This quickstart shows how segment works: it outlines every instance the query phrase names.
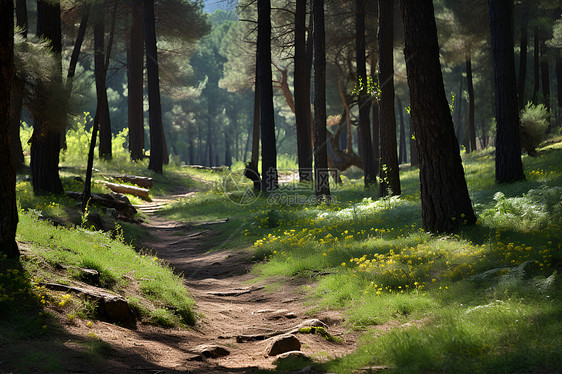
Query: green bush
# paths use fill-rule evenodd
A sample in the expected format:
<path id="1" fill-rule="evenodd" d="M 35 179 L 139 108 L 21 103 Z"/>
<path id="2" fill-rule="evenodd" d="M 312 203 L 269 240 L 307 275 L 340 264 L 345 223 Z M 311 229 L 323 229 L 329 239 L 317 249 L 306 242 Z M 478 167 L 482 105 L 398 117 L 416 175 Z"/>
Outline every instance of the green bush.
<path id="1" fill-rule="evenodd" d="M 543 104 L 535 105 L 529 102 L 522 111 L 520 115 L 520 127 L 522 148 L 530 155 L 536 154 L 535 148 L 541 143 L 545 136 L 548 125 L 549 112 Z"/>

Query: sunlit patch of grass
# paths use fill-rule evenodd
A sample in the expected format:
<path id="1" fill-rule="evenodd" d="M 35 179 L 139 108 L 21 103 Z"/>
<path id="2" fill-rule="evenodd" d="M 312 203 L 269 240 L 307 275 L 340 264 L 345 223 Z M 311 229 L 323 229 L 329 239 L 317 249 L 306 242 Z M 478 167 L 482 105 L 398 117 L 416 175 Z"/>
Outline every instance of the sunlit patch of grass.
<path id="1" fill-rule="evenodd" d="M 20 223 L 18 227 L 18 239 L 30 243 L 34 255 L 39 256 L 52 265 L 58 264 L 95 269 L 100 272 L 100 281 L 102 285 L 117 292 L 124 291 L 132 278 L 138 283 L 145 297 L 158 306 L 171 309 L 181 323 L 193 324 L 195 319 L 192 310 L 194 302 L 189 296 L 179 276 L 175 275 L 169 266 L 148 253 L 138 253 L 129 245 L 123 243 L 122 238 L 112 239 L 110 235 L 102 232 L 93 232 L 78 228 L 70 228 L 54 227 L 48 223 L 38 220 L 35 216 L 28 214 L 20 214 Z M 39 275 L 38 282 L 43 280 Z"/>
<path id="2" fill-rule="evenodd" d="M 556 270 L 562 263 L 561 249 L 562 195 L 560 191 L 562 157 L 559 142 L 540 149 L 538 158 L 522 157 L 529 174 L 528 180 L 508 185 L 495 185 L 493 149 L 463 156 L 468 185 L 479 219 L 475 226 L 463 226 L 455 235 L 437 236 L 427 234 L 419 229 L 421 225 L 417 172 L 412 167 L 405 170 L 404 194 L 399 198 L 384 200 L 364 199 L 369 192 L 355 190 L 348 184 L 333 195 L 353 197 L 328 206 L 266 207 L 248 219 L 251 223 L 246 232 L 247 238 L 252 238 L 258 264 L 255 269 L 261 277 L 300 276 L 317 280 L 310 290 L 315 308 L 346 309 L 348 324 L 358 327 L 395 321 L 403 323 L 414 320 L 426 321 L 418 328 L 399 328 L 360 347 L 356 354 L 328 364 L 328 371 L 345 372 L 369 364 L 387 365 L 399 372 L 448 371 L 461 367 L 463 372 L 493 371 L 504 365 L 511 371 L 533 368 L 547 370 L 557 363 L 552 357 L 562 351 L 560 340 L 551 330 L 559 332 L 560 324 L 554 311 L 559 305 L 560 287 Z M 553 337 L 553 344 L 535 342 L 543 335 Z M 530 358 L 527 362 L 520 357 L 528 353 Z"/>

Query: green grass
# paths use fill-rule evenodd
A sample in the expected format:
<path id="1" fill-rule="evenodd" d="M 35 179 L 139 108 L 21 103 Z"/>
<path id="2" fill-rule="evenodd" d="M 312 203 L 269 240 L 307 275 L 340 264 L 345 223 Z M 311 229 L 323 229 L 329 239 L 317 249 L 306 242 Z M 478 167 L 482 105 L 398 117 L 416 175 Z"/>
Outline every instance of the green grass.
<path id="1" fill-rule="evenodd" d="M 311 187 L 297 183 L 282 186 L 275 194 L 263 194 L 247 204 L 240 204 L 241 194 L 232 189 L 241 181 L 243 186 L 249 186 L 242 176 L 243 163 L 234 164 L 232 173 L 168 166 L 163 176 L 153 175 L 158 185 L 154 193 L 172 193 L 180 187 L 201 191 L 158 212 L 163 217 L 195 223 L 229 219 L 226 223 L 214 226 L 213 249 L 250 249 L 254 252 L 255 274 L 262 278 L 300 277 L 305 280 L 310 310 L 331 309 L 345 310 L 347 328 L 366 331 L 358 350 L 351 355 L 324 363 L 326 371 L 347 373 L 368 365 L 385 365 L 395 372 L 557 372 L 562 354 L 560 269 L 562 262 L 562 137 L 548 140 L 539 150 L 539 157 L 522 157 L 527 180 L 502 186 L 495 183 L 493 148 L 463 156 L 466 179 L 478 222 L 449 235 L 431 235 L 422 231 L 418 169 L 401 167 L 402 196 L 378 201 L 378 190 L 365 190 L 356 170 L 345 173 L 342 186 L 331 185 L 336 201 L 328 206 L 294 202 L 296 196 L 305 203 L 314 196 Z M 166 326 L 176 324 L 181 315 L 177 305 L 191 305 L 179 290 L 171 291 L 163 286 L 179 280 L 158 280 L 150 265 L 159 263 L 149 256 L 143 257 L 121 243 L 99 233 L 93 234 L 86 231 L 48 228 L 49 234 L 27 233 L 37 253 L 50 263 L 62 261 L 78 265 L 83 264 L 100 269 L 107 285 L 117 290 L 127 289 L 126 266 L 134 265 L 134 275 L 145 295 L 158 306 L 151 310 L 136 296 L 131 301 L 140 314 L 152 313 L 152 321 Z M 18 187 L 21 208 L 56 215 L 69 214 L 65 208 L 69 203 L 56 197 L 35 196 L 23 181 Z M 119 155 L 114 163 L 98 163 L 102 176 L 113 173 L 147 175 L 145 161 L 121 167 Z M 23 214 L 20 231 L 42 224 L 31 214 Z M 296 170 L 295 159 L 284 157 L 279 168 Z M 123 254 L 108 262 L 100 257 L 118 247 Z M 70 171 L 64 183 L 74 183 Z M 385 329 L 374 329 L 370 326 L 387 324 Z M 28 269 L 41 268 L 29 261 Z M 82 248 L 70 242 L 87 242 Z"/>
<path id="2" fill-rule="evenodd" d="M 463 226 L 453 235 L 431 235 L 421 230 L 421 211 L 417 168 L 401 168 L 402 195 L 398 198 L 376 200 L 377 191 L 364 191 L 361 179 L 344 179 L 344 185 L 333 189 L 337 202 L 331 205 L 289 204 L 272 202 L 271 195 L 262 195 L 250 205 L 235 205 L 218 189 L 179 203 L 162 212 L 166 216 L 189 221 L 209 221 L 229 217 L 229 223 L 221 227 L 225 237 L 244 234 L 234 241 L 240 248 L 250 244 L 254 248 L 255 274 L 263 278 L 302 277 L 308 280 L 309 307 L 314 311 L 327 308 L 345 310 L 348 327 L 369 330 L 370 325 L 391 324 L 391 333 L 367 333 L 357 352 L 344 358 L 328 362 L 325 367 L 328 371 L 348 372 L 367 365 L 387 365 L 397 372 L 554 372 L 562 355 L 562 342 L 560 337 L 560 281 L 558 273 L 562 263 L 562 139 L 555 139 L 539 150 L 539 157 L 522 157 L 527 180 L 507 185 L 497 185 L 494 180 L 493 149 L 462 156 L 468 187 L 479 220 L 475 226 Z M 312 193 L 298 185 L 281 186 L 280 193 L 308 196 Z"/>
<path id="3" fill-rule="evenodd" d="M 100 285 L 119 293 L 126 293 L 131 282 L 137 283 L 144 297 L 153 302 L 157 307 L 148 314 L 147 318 L 158 320 L 162 312 L 156 312 L 157 308 L 168 310 L 169 318 L 175 318 L 176 323 L 193 324 L 195 318 L 192 311 L 193 302 L 182 283 L 182 279 L 178 276 L 165 264 L 152 255 L 137 252 L 129 245 L 123 243 L 123 238 L 112 239 L 108 233 L 94 232 L 79 228 L 53 227 L 50 223 L 39 220 L 34 214 L 21 213 L 17 239 L 30 244 L 32 254 L 31 259 L 24 258 L 22 262 L 28 270 L 28 274 L 35 274 L 31 283 L 36 284 L 42 281 L 56 281 L 48 270 L 42 269 L 40 262 L 34 262 L 32 258 L 39 258 L 51 266 L 63 265 L 94 269 L 100 271 Z"/>

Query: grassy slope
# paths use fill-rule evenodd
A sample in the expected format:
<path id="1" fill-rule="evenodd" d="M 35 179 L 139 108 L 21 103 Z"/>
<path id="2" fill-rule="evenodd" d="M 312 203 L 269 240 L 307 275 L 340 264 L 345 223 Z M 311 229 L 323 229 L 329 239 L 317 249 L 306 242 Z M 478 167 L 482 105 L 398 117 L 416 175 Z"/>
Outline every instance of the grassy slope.
<path id="1" fill-rule="evenodd" d="M 143 321 L 164 326 L 176 326 L 194 324 L 195 317 L 192 311 L 193 302 L 183 284 L 182 278 L 176 275 L 168 266 L 146 251 L 137 251 L 129 243 L 143 234 L 136 225 L 114 222 L 107 210 L 99 207 L 91 207 L 91 211 L 101 214 L 107 227 L 114 227 L 110 232 L 93 231 L 79 227 L 82 220 L 80 210 L 75 201 L 65 196 L 39 195 L 33 193 L 30 182 L 21 177 L 17 184 L 18 205 L 20 209 L 17 239 L 23 252 L 19 262 L 0 258 L 0 344 L 9 347 L 10 358 L 0 354 L 0 361 L 6 362 L 19 371 L 26 372 L 32 369 L 44 371 L 60 371 L 64 369 L 65 355 L 75 356 L 77 353 L 52 340 L 60 331 L 53 317 L 55 313 L 71 322 L 76 319 L 88 320 L 96 318 L 94 306 L 78 296 L 48 290 L 41 286 L 41 282 L 53 282 L 67 284 L 76 280 L 85 281 L 82 273 L 72 267 L 96 269 L 100 272 L 99 286 L 124 296 Z M 157 186 L 153 191 L 164 194 L 176 191 L 178 186 L 184 189 L 192 188 L 202 183 L 189 178 L 179 168 L 169 167 L 166 177 L 153 175 Z M 85 347 L 84 360 L 100 361 L 107 350 L 102 341 L 93 335 L 88 341 L 77 343 Z M 145 163 L 129 164 L 126 170 L 117 167 L 115 163 L 106 163 L 104 172 L 97 172 L 94 178 L 102 178 L 106 174 L 128 173 L 142 175 L 147 175 Z M 62 170 L 61 175 L 66 191 L 82 191 L 82 183 L 74 178 L 85 174 L 71 165 Z M 50 349 L 44 351 L 40 349 L 31 354 L 29 344 L 48 344 Z M 110 192 L 100 184 L 95 184 L 93 192 Z M 56 227 L 51 223 L 51 219 L 68 225 Z"/>
<path id="2" fill-rule="evenodd" d="M 479 372 L 555 371 L 562 352 L 562 319 L 559 268 L 561 263 L 562 223 L 562 143 L 558 140 L 540 150 L 540 157 L 523 157 L 527 180 L 509 185 L 496 185 L 494 181 L 493 151 L 487 150 L 464 157 L 467 182 L 479 220 L 476 225 L 464 227 L 454 235 L 434 236 L 421 231 L 421 212 L 417 171 L 406 168 L 401 174 L 403 196 L 380 202 L 366 197 L 377 193 L 363 191 L 361 180 L 350 180 L 334 192 L 338 202 L 329 206 L 322 206 L 275 203 L 279 197 L 310 196 L 308 188 L 291 185 L 282 188 L 279 195 L 262 196 L 248 205 L 234 204 L 220 188 L 191 198 L 164 211 L 165 216 L 194 221 L 230 218 L 223 235 L 229 246 L 245 247 L 252 242 L 258 263 L 255 271 L 263 277 L 315 276 L 317 280 L 309 289 L 311 305 L 314 309 L 333 308 L 346 310 L 349 327 L 367 329 L 364 342 L 355 354 L 325 364 L 330 371 L 345 372 L 370 364 L 388 365 L 400 372 L 438 371 Z M 382 336 L 368 326 L 389 322 L 409 323 Z"/>

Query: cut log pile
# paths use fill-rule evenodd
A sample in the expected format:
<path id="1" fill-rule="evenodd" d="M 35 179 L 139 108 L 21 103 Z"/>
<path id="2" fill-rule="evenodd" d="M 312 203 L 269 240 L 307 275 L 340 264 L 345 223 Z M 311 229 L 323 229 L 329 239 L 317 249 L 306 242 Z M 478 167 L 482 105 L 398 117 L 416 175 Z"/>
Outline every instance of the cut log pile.
<path id="1" fill-rule="evenodd" d="M 212 167 L 200 165 L 185 165 L 182 167 L 188 167 L 194 169 L 202 170 L 217 171 L 221 172 L 229 170 L 229 168 L 225 166 L 214 166 Z"/>
<path id="2" fill-rule="evenodd" d="M 135 185 L 140 187 L 149 189 L 149 188 L 153 187 L 153 179 L 149 177 L 136 176 L 132 175 L 112 175 L 111 178 L 127 183 L 131 183 Z"/>
<path id="3" fill-rule="evenodd" d="M 137 210 L 133 207 L 128 199 L 125 195 L 113 192 L 109 194 L 101 194 L 93 193 L 91 197 L 91 203 L 114 209 L 121 215 L 130 219 L 137 213 Z M 77 200 L 81 201 L 82 197 L 82 193 L 78 192 L 68 191 L 67 190 L 66 195 Z"/>
<path id="4" fill-rule="evenodd" d="M 102 183 L 113 191 L 117 193 L 128 194 L 139 197 L 145 200 L 150 200 L 149 195 L 149 189 L 127 185 L 121 184 L 117 184 L 109 182 L 101 181 L 96 182 Z"/>

